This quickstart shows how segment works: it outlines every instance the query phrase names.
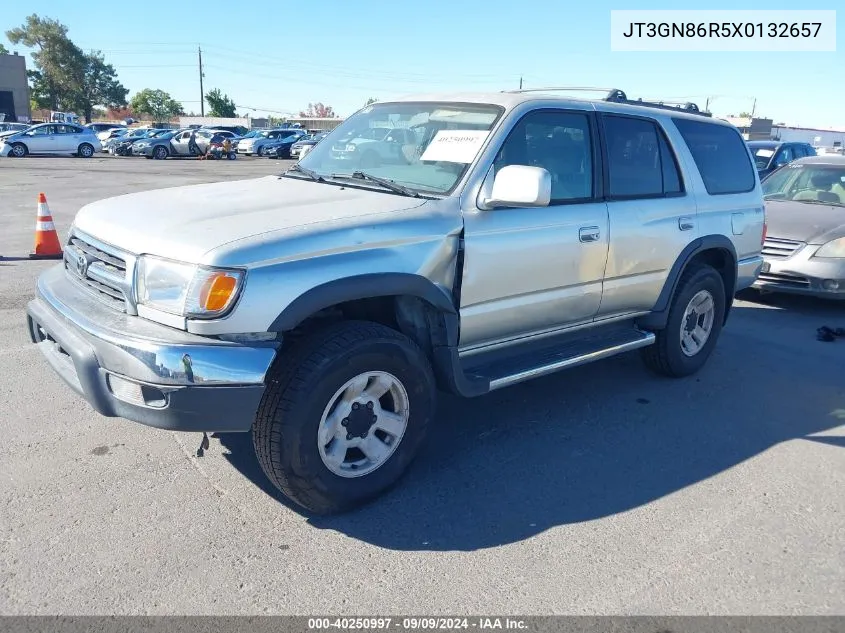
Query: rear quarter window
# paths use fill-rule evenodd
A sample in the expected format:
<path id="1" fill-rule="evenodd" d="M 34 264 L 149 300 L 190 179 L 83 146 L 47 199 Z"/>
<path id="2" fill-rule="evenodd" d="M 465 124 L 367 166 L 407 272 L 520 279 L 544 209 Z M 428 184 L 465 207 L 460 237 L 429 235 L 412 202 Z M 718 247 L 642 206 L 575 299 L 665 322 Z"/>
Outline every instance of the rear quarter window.
<path id="1" fill-rule="evenodd" d="M 688 147 L 701 176 L 708 194 L 718 195 L 752 192 L 756 185 L 755 170 L 745 141 L 736 129 L 723 125 L 686 119 L 672 119 Z"/>

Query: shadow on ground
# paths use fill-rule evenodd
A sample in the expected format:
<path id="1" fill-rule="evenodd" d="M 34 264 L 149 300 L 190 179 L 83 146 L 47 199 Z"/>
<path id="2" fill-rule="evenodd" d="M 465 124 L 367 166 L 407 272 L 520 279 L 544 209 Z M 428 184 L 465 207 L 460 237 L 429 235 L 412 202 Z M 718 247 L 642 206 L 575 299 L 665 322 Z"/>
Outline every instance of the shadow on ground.
<path id="1" fill-rule="evenodd" d="M 698 376 L 680 380 L 659 379 L 646 372 L 634 353 L 468 400 L 441 394 L 437 425 L 411 471 L 393 491 L 360 510 L 342 516 L 310 518 L 310 524 L 387 548 L 399 550 L 476 550 L 523 540 L 555 526 L 593 520 L 631 510 L 719 474 L 783 442 L 802 438 L 842 448 L 841 436 L 807 437 L 842 424 L 845 399 L 841 370 L 845 356 L 845 340 L 836 348 L 815 341 L 811 324 L 831 307 L 810 304 L 806 315 L 790 315 L 808 329 L 795 335 L 791 346 L 766 346 L 746 333 L 777 325 L 787 311 L 737 305 L 712 359 Z M 260 471 L 248 433 L 219 436 L 231 464 L 268 494 L 291 508 Z M 823 346 L 822 356 L 796 354 L 806 333 L 808 346 Z"/>

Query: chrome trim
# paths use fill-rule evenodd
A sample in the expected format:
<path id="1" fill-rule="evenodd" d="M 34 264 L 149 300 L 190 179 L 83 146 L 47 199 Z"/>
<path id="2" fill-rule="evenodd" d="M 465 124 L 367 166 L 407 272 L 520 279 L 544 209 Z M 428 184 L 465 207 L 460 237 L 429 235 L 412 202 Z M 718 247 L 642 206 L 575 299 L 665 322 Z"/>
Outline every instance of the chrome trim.
<path id="1" fill-rule="evenodd" d="M 475 355 L 522 344 L 531 343 L 562 334 L 593 328 L 608 324 L 630 320 L 649 314 L 649 311 L 638 311 L 582 322 L 574 325 L 563 327 L 557 327 L 530 334 L 498 341 L 481 343 L 459 349 L 459 355 L 461 359 L 469 358 Z"/>
<path id="2" fill-rule="evenodd" d="M 799 241 L 767 236 L 762 247 L 762 255 L 767 258 L 772 259 L 787 259 L 793 255 L 806 245 L 804 242 Z"/>
<path id="3" fill-rule="evenodd" d="M 83 291 L 79 284 L 66 284 L 63 267 L 58 266 L 44 272 L 38 279 L 35 305 L 41 308 L 36 311 L 40 328 L 53 337 L 51 321 L 59 320 L 60 326 L 68 329 L 90 346 L 100 367 L 111 373 L 139 382 L 160 386 L 260 385 L 276 355 L 278 343 L 258 343 L 246 345 L 188 334 L 141 318 L 105 309 L 103 302 Z M 59 345 L 71 342 L 58 341 Z"/>
<path id="4" fill-rule="evenodd" d="M 558 361 L 542 366 L 522 371 L 512 375 L 503 377 L 490 381 L 489 391 L 492 391 L 559 371 L 603 359 L 653 344 L 656 338 L 653 332 L 642 332 L 641 338 L 614 346 Z"/>
<path id="5" fill-rule="evenodd" d="M 65 249 L 64 260 L 67 275 L 81 286 L 85 287 L 104 304 L 114 309 L 118 309 L 130 315 L 137 315 L 137 307 L 134 295 L 134 279 L 137 256 L 91 236 L 72 226 Z M 87 269 L 81 275 L 75 263 L 81 254 L 87 261 Z M 102 295 L 108 295 L 113 300 L 104 300 Z M 116 302 L 120 302 L 119 308 Z"/>

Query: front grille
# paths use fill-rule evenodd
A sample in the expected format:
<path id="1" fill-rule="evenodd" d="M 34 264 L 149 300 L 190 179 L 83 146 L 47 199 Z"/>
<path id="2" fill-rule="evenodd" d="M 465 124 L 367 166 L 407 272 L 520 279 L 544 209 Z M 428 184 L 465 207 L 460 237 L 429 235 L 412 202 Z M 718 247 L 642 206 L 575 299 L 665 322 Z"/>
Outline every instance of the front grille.
<path id="1" fill-rule="evenodd" d="M 70 277 L 94 294 L 106 304 L 125 313 L 130 302 L 131 288 L 131 273 L 128 269 L 126 256 L 115 249 L 74 234 L 65 248 L 64 265 Z"/>
<path id="2" fill-rule="evenodd" d="M 786 259 L 792 255 L 803 246 L 803 242 L 778 238 L 767 237 L 764 242 L 762 252 L 763 256 L 772 259 Z"/>
<path id="3" fill-rule="evenodd" d="M 805 288 L 810 286 L 810 283 L 808 279 L 797 275 L 767 272 L 768 273 L 761 273 L 758 277 L 759 281 L 774 283 L 800 288 Z"/>

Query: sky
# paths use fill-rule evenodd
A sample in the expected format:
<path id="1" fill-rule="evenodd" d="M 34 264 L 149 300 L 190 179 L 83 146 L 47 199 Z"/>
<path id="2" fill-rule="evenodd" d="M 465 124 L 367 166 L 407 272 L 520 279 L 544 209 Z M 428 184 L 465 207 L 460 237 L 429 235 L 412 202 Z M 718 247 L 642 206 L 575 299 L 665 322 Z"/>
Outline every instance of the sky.
<path id="1" fill-rule="evenodd" d="M 845 129 L 845 49 L 842 26 L 837 29 L 837 52 L 613 52 L 610 45 L 610 9 L 672 9 L 678 2 L 562 2 L 558 0 L 438 0 L 389 2 L 385 0 L 328 0 L 315 4 L 275 0 L 253 3 L 210 0 L 119 2 L 109 1 L 28 0 L 6 3 L 0 17 L 0 42 L 22 54 L 29 51 L 6 40 L 4 31 L 23 24 L 28 13 L 54 18 L 68 26 L 71 39 L 82 48 L 101 50 L 131 95 L 144 88 L 164 89 L 188 111 L 201 111 L 197 47 L 202 47 L 205 92 L 217 87 L 234 100 L 241 115 L 257 116 L 296 114 L 312 102 L 323 102 L 343 117 L 355 112 L 371 97 L 381 100 L 420 92 L 495 91 L 518 88 L 521 76 L 525 88 L 553 86 L 594 86 L 623 89 L 632 98 L 693 101 L 721 116 L 751 111 L 756 97 L 756 115 L 799 126 Z M 834 9 L 845 6 L 841 0 L 815 0 L 809 7 L 797 7 L 792 0 L 746 0 L 695 7 L 711 9 Z"/>

